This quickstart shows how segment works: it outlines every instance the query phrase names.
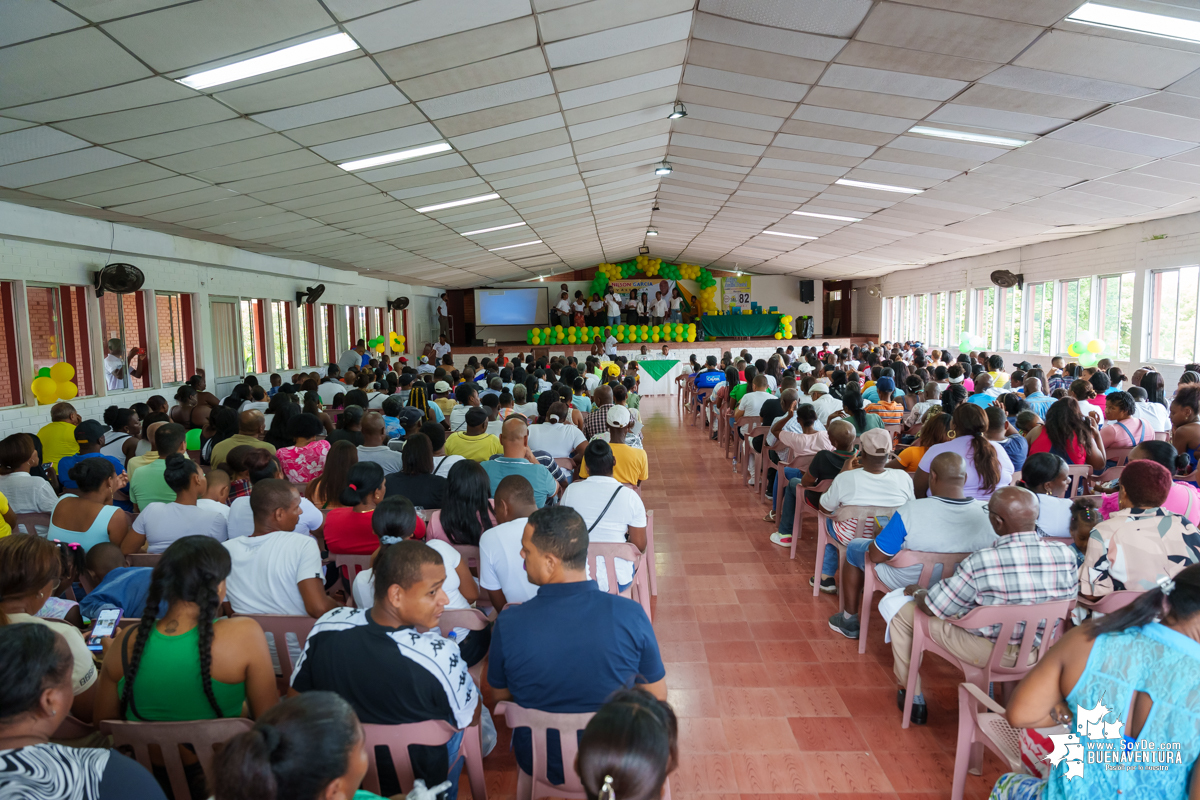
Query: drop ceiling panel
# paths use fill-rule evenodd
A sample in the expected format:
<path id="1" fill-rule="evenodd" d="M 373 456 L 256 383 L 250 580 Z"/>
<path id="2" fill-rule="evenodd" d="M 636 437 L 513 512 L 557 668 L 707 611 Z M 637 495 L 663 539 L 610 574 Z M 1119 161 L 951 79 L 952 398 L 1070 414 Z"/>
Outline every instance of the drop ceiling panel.
<path id="1" fill-rule="evenodd" d="M 547 70 L 546 61 L 540 49 L 535 47 L 402 82 L 399 87 L 411 100 L 418 101 L 536 75 Z"/>
<path id="2" fill-rule="evenodd" d="M 96 29 L 83 29 L 0 49 L 0 74 L 5 78 L 0 84 L 0 108 L 28 104 L 72 94 L 94 90 L 151 76 L 150 71 L 113 41 Z"/>
<path id="3" fill-rule="evenodd" d="M 819 78 L 824 68 L 824 62 L 807 58 L 801 58 L 715 42 L 693 39 L 688 50 L 688 64 L 703 66 L 724 71 L 805 84 L 810 84 Z"/>
<path id="4" fill-rule="evenodd" d="M 531 15 L 529 0 L 417 0 L 347 23 L 346 28 L 364 48 L 370 51 L 384 51 Z"/>
<path id="5" fill-rule="evenodd" d="M 760 25 L 818 34 L 841 38 L 847 38 L 852 35 L 871 8 L 871 0 L 804 0 L 797 2 L 790 0 L 700 0 L 699 9 L 704 12 Z"/>
<path id="6" fill-rule="evenodd" d="M 967 82 L 837 64 L 829 66 L 820 81 L 820 85 L 943 101 L 949 99 L 967 86 Z"/>
<path id="7" fill-rule="evenodd" d="M 971 15 L 884 2 L 874 10 L 855 36 L 859 41 L 913 50 L 1004 63 L 1015 57 L 1041 33 L 1041 29 L 1034 26 Z"/>
<path id="8" fill-rule="evenodd" d="M 135 159 L 103 148 L 92 147 L 0 167 L 0 186 L 18 188 L 116 167 L 133 162 Z"/>
<path id="9" fill-rule="evenodd" d="M 657 47 L 687 39 L 692 26 L 692 14 L 690 11 L 663 18 L 627 25 L 552 43 L 545 46 L 546 55 L 552 67 L 556 69 L 626 54 Z"/>
<path id="10" fill-rule="evenodd" d="M 1045 34 L 1014 61 L 1017 66 L 1063 73 L 1106 81 L 1126 83 L 1153 88 L 1162 88 L 1200 68 L 1200 54 L 1098 36 L 1055 30 Z"/>

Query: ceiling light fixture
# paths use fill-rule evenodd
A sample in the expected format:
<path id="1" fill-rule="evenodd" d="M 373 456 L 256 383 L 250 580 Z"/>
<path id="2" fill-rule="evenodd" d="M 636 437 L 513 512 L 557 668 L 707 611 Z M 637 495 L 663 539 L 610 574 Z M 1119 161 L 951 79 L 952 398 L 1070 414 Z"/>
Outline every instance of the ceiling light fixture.
<path id="1" fill-rule="evenodd" d="M 648 229 L 646 233 L 647 236 L 657 236 L 659 232 L 655 229 Z"/>
<path id="2" fill-rule="evenodd" d="M 451 145 L 445 142 L 420 147 L 343 163 L 338 165 L 342 170 L 351 171 L 393 163 L 422 156 L 452 150 Z"/>
<path id="3" fill-rule="evenodd" d="M 815 240 L 819 237 L 787 233 L 778 231 L 764 230 L 763 234 L 810 240 Z"/>
<path id="4" fill-rule="evenodd" d="M 539 275 L 537 280 L 540 282 L 544 282 L 544 276 Z"/>
<path id="5" fill-rule="evenodd" d="M 655 175 L 662 176 L 669 175 L 674 170 L 670 163 L 665 160 L 660 163 L 660 164 L 655 170 Z"/>
<path id="6" fill-rule="evenodd" d="M 890 192 L 910 194 L 918 194 L 923 192 L 924 190 L 881 184 L 845 179 L 839 179 L 834 183 L 842 185 L 859 188 L 870 189 Z"/>
<path id="7" fill-rule="evenodd" d="M 532 245 L 541 243 L 543 240 L 534 240 L 532 241 L 490 249 L 489 252 L 493 252 Z"/>
<path id="8" fill-rule="evenodd" d="M 675 101 L 672 112 L 668 118 L 671 119 L 676 119 L 686 117 L 687 113 L 685 105 L 680 101 Z"/>
<path id="9" fill-rule="evenodd" d="M 862 218 L 854 218 L 852 217 L 801 211 L 795 211 L 791 214 L 802 216 L 848 222 L 853 222 L 862 221 Z"/>
<path id="10" fill-rule="evenodd" d="M 924 126 L 915 126 L 907 132 L 941 138 L 1012 147 L 1020 147 L 1033 141 L 1014 138 L 942 129 Z"/>
<path id="11" fill-rule="evenodd" d="M 519 222 L 506 225 L 499 226 L 476 230 L 466 232 L 459 234 L 465 237 L 518 227 L 526 226 L 527 222 Z"/>
<path id="12" fill-rule="evenodd" d="M 1200 41 L 1200 21 L 1121 8 L 1088 2 L 1066 17 L 1066 20 L 1105 27 L 1134 31 L 1163 37 L 1196 42 Z"/>
<path id="13" fill-rule="evenodd" d="M 177 79 L 179 83 L 200 90 L 314 61 L 358 49 L 358 45 L 345 32 L 332 35 L 290 47 L 271 53 Z"/>
<path id="14" fill-rule="evenodd" d="M 415 210 L 419 213 L 427 213 L 435 211 L 487 201 L 500 198 L 497 192 L 444 203 L 421 207 Z"/>

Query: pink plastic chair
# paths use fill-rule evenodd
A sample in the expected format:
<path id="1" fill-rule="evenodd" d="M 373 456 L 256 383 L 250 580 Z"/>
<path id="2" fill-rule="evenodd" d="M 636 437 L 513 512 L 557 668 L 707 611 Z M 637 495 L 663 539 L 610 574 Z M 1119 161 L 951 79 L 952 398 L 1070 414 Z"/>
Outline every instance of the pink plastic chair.
<path id="1" fill-rule="evenodd" d="M 1161 441 L 1170 441 L 1171 439 L 1169 431 L 1156 431 L 1154 435 L 1156 440 Z"/>
<path id="2" fill-rule="evenodd" d="M 440 522 L 440 509 L 427 510 L 426 529 L 425 540 L 438 539 L 453 544 L 448 538 Z M 494 509 L 494 499 L 489 498 L 488 502 L 490 507 Z M 476 549 L 475 557 L 477 562 L 478 553 Z"/>
<path id="3" fill-rule="evenodd" d="M 734 438 L 734 449 L 736 461 L 735 473 L 744 479 L 748 476 L 747 466 L 750 455 L 754 453 L 751 443 L 753 437 L 765 434 L 770 429 L 761 424 L 761 416 L 744 416 L 740 421 L 732 420 L 731 434 Z M 748 425 L 748 432 L 739 438 L 738 430 Z"/>
<path id="4" fill-rule="evenodd" d="M 39 526 L 43 528 L 48 529 L 51 517 L 51 513 L 28 513 L 24 514 L 17 514 L 16 524 L 13 527 L 13 532 L 19 532 L 22 528 L 25 534 L 32 535 L 37 535 L 36 527 Z"/>
<path id="5" fill-rule="evenodd" d="M 1111 461 L 1115 461 L 1117 467 L 1121 467 L 1126 464 L 1129 455 L 1133 448 L 1132 447 L 1124 448 L 1114 448 L 1106 449 L 1106 460 Z"/>
<path id="6" fill-rule="evenodd" d="M 396 725 L 362 724 L 368 760 L 368 768 L 363 780 L 363 787 L 370 792 L 380 794 L 378 763 L 376 747 L 386 747 L 403 794 L 412 789 L 414 777 L 408 749 L 409 745 L 444 746 L 458 732 L 454 726 L 443 720 L 430 720 L 422 722 Z M 473 797 L 486 798 L 486 787 L 468 773 Z M 462 748 L 450 761 L 451 770 L 462 757 L 467 746 L 465 735 Z"/>
<path id="7" fill-rule="evenodd" d="M 797 545 L 800 538 L 804 516 L 811 511 L 817 513 L 809 508 L 803 493 L 809 491 L 822 495 L 832 484 L 832 479 L 822 481 L 811 487 L 798 486 L 795 507 L 790 555 L 793 561 L 796 557 Z M 819 529 L 817 539 L 821 538 Z M 782 504 L 782 495 L 779 500 Z"/>
<path id="8" fill-rule="evenodd" d="M 294 666 L 292 662 L 286 634 L 290 633 L 295 636 L 300 650 L 303 651 L 306 640 L 316 620 L 307 616 L 273 615 L 235 615 L 249 617 L 257 621 L 265 633 L 271 635 L 275 643 L 275 648 L 280 668 L 280 674 L 286 680 L 290 681 Z"/>
<path id="9" fill-rule="evenodd" d="M 929 635 L 929 616 L 919 612 L 914 614 L 912 653 L 901 726 L 908 728 L 922 657 L 925 651 L 933 652 L 960 668 L 968 681 L 985 691 L 991 682 L 1012 682 L 1021 680 L 1032 668 L 1028 661 L 1035 642 L 1039 622 L 1045 621 L 1044 632 L 1037 648 L 1039 661 L 1062 634 L 1076 600 L 1072 599 L 1027 605 L 994 605 L 977 607 L 962 617 L 947 622 L 963 629 L 977 629 L 999 624 L 1001 628 L 988 661 L 982 668 L 963 662 L 935 642 Z M 1026 622 L 1014 666 L 1002 666 L 1008 642 L 1017 623 Z"/>
<path id="10" fill-rule="evenodd" d="M 359 572 L 371 567 L 371 555 L 365 555 L 331 554 L 336 568 L 341 576 L 350 606 L 356 607 L 352 591 L 353 583 Z"/>
<path id="11" fill-rule="evenodd" d="M 495 711 L 497 716 L 503 716 L 509 729 L 530 728 L 533 746 L 532 775 L 527 775 L 519 768 L 516 800 L 536 800 L 543 797 L 565 798 L 569 800 L 586 800 L 587 794 L 574 768 L 578 751 L 578 737 L 595 713 L 559 714 L 524 708 L 508 701 L 497 703 Z M 564 782 L 561 786 L 550 783 L 546 774 L 548 762 L 546 732 L 551 729 L 559 731 L 559 736 Z M 671 800 L 669 778 L 663 787 L 662 800 Z"/>
<path id="12" fill-rule="evenodd" d="M 922 570 L 917 582 L 921 586 L 927 588 L 931 583 L 937 564 L 942 565 L 941 578 L 945 578 L 952 574 L 957 564 L 967 557 L 970 553 L 935 553 L 902 549 L 888 564 L 893 567 L 899 568 L 921 564 Z M 886 586 L 881 583 L 875 571 L 876 564 L 867 558 L 865 562 L 863 595 L 860 613 L 859 654 L 865 653 L 874 593 L 888 591 Z"/>
<path id="13" fill-rule="evenodd" d="M 1009 725 L 1005 716 L 1005 709 L 989 697 L 983 690 L 971 683 L 965 682 L 959 684 L 959 726 L 951 800 L 963 800 L 967 774 L 981 775 L 984 745 L 1001 759 L 1008 768 L 1003 771 L 1029 774 L 1021 759 L 1020 740 L 1020 730 Z"/>
<path id="14" fill-rule="evenodd" d="M 853 522 L 854 539 L 864 536 L 870 531 L 872 538 L 876 532 L 874 524 L 868 525 L 877 516 L 889 516 L 895 513 L 896 508 L 887 507 L 857 506 L 841 506 L 831 517 L 820 507 L 817 512 L 817 539 L 816 562 L 814 568 L 813 597 L 819 597 L 824 547 L 827 543 L 836 547 L 838 554 L 838 569 L 835 575 L 840 573 L 841 564 L 845 557 L 846 545 L 829 533 L 826 521 L 831 518 L 837 522 Z M 841 583 L 839 579 L 839 610 L 844 609 L 844 601 L 841 595 Z"/>
<path id="15" fill-rule="evenodd" d="M 191 795 L 180 752 L 181 745 L 191 745 L 204 773 L 207 785 L 212 786 L 212 760 L 215 747 L 224 743 L 234 736 L 252 728 L 253 721 L 241 716 L 221 719 L 168 722 L 149 722 L 107 721 L 100 723 L 101 732 L 112 735 L 114 749 L 130 748 L 135 758 L 147 771 L 153 771 L 150 747 L 157 746 L 161 751 L 162 764 L 166 771 L 174 798 L 189 798 Z"/>
<path id="16" fill-rule="evenodd" d="M 1141 596 L 1144 592 L 1129 590 L 1111 592 L 1096 601 L 1088 601 L 1081 597 L 1078 601 L 1078 605 L 1088 609 L 1094 613 L 1109 614 L 1121 609 L 1135 601 Z"/>
<path id="17" fill-rule="evenodd" d="M 635 600 L 641 604 L 648 618 L 652 619 L 649 584 L 648 577 L 646 573 L 649 568 L 644 554 L 634 544 L 627 542 L 615 543 L 591 542 L 588 547 L 587 562 L 590 573 L 594 579 L 599 574 L 597 558 L 604 557 L 604 570 L 607 577 L 608 593 L 615 594 Z M 633 562 L 635 571 L 633 582 L 624 594 L 619 592 L 614 560 L 618 558 Z"/>
<path id="18" fill-rule="evenodd" d="M 778 509 L 782 499 L 786 484 L 786 480 L 784 476 L 784 468 L 798 469 L 803 473 L 807 471 L 816 453 L 809 453 L 792 459 L 787 462 L 782 461 L 773 465 L 776 471 L 775 483 L 773 494 L 776 501 L 774 508 Z M 784 448 L 777 442 L 770 448 L 779 455 Z"/>
<path id="19" fill-rule="evenodd" d="M 1093 475 L 1093 468 L 1088 464 L 1082 464 L 1080 465 L 1068 465 L 1069 482 L 1064 498 L 1071 498 L 1080 493 L 1080 489 L 1085 481 Z"/>

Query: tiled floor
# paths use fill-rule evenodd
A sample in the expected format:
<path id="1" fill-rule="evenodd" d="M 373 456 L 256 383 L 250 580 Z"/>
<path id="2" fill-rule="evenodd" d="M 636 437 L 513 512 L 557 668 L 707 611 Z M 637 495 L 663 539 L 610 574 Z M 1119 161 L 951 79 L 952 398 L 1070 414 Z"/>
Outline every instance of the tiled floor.
<path id="1" fill-rule="evenodd" d="M 795 561 L 768 539 L 773 527 L 761 520 L 767 509 L 740 480 L 707 430 L 681 423 L 673 399 L 643 398 L 642 407 L 651 478 L 642 490 L 647 507 L 654 510 L 659 593 L 654 609 L 654 625 L 666 665 L 669 700 L 680 719 L 680 767 L 671 777 L 673 800 L 718 800 L 718 796 L 770 800 L 783 797 L 949 798 L 957 727 L 957 684 L 962 674 L 932 655 L 922 669 L 930 717 L 928 726 L 901 729 L 890 645 L 883 642 L 883 625 L 873 625 L 866 654 L 859 656 L 856 644 L 829 630 L 826 619 L 838 610 L 836 596 L 813 598 L 809 585 L 815 548 L 811 522 L 803 534 Z M 509 800 L 515 791 L 515 768 L 508 750 L 508 732 L 501 727 L 500 744 L 487 760 L 489 800 Z M 999 773 L 1000 763 L 988 753 L 983 777 L 968 776 L 966 798 L 985 798 Z"/>

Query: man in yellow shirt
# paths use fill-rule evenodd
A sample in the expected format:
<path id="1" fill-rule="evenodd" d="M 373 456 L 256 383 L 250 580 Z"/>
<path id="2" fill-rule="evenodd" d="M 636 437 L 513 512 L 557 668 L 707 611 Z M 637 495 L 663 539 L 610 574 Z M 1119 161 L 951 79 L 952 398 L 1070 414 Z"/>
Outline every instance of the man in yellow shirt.
<path id="1" fill-rule="evenodd" d="M 70 403 L 60 402 L 51 407 L 51 422 L 41 428 L 37 435 L 42 444 L 42 462 L 47 466 L 56 467 L 58 460 L 64 457 L 77 454 L 80 450 L 75 438 L 75 427 L 83 420 Z"/>
<path id="2" fill-rule="evenodd" d="M 11 508 L 5 496 L 0 492 L 0 538 L 8 536 L 12 533 L 13 527 L 17 522 L 16 514 Z"/>
<path id="3" fill-rule="evenodd" d="M 503 447 L 497 435 L 487 433 L 488 423 L 488 413 L 480 406 L 473 406 L 465 414 L 466 430 L 453 433 L 445 440 L 445 451 L 447 455 L 458 455 L 477 462 L 482 462 L 503 453 Z"/>
<path id="4" fill-rule="evenodd" d="M 632 430 L 634 423 L 629 410 L 626 406 L 614 405 L 607 411 L 608 440 L 616 461 L 612 477 L 619 482 L 636 486 L 649 478 L 647 453 L 643 450 L 624 444 L 625 434 Z M 586 462 L 580 467 L 580 478 L 587 478 Z"/>

